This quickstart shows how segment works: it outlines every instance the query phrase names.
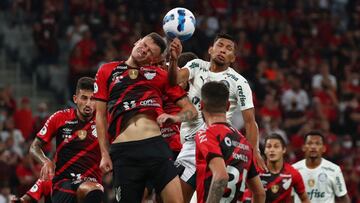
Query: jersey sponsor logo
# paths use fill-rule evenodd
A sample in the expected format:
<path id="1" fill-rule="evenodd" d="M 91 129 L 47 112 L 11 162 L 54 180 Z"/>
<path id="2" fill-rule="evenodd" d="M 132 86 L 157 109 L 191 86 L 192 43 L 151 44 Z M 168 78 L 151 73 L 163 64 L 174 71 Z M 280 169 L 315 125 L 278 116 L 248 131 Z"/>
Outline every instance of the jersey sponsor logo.
<path id="1" fill-rule="evenodd" d="M 87 131 L 85 130 L 78 130 L 76 133 L 80 140 L 84 140 L 85 139 L 87 135 Z"/>
<path id="2" fill-rule="evenodd" d="M 226 76 L 234 80 L 234 81 L 238 81 L 238 77 L 237 77 L 234 75 L 230 73 L 225 73 Z"/>
<path id="3" fill-rule="evenodd" d="M 325 192 L 322 192 L 317 189 L 313 189 L 309 192 L 307 192 L 309 199 L 312 200 L 314 198 L 324 198 L 325 196 Z"/>
<path id="4" fill-rule="evenodd" d="M 290 174 L 284 174 L 280 173 L 280 177 L 292 178 L 291 177 L 293 176 Z"/>
<path id="5" fill-rule="evenodd" d="M 242 87 L 239 85 L 238 84 L 237 89 L 239 93 L 239 97 L 241 106 L 245 106 L 245 104 L 246 96 L 244 95 Z"/>
<path id="6" fill-rule="evenodd" d="M 34 193 L 38 191 L 39 187 L 37 184 L 35 184 L 31 187 L 30 192 Z"/>
<path id="7" fill-rule="evenodd" d="M 98 86 L 96 82 L 94 84 L 94 93 L 97 93 L 98 91 Z"/>
<path id="8" fill-rule="evenodd" d="M 334 168 L 322 166 L 321 168 L 327 170 L 334 172 L 336 171 L 333 169 Z"/>
<path id="9" fill-rule="evenodd" d="M 77 124 L 78 122 L 78 120 L 73 120 L 75 121 L 65 121 L 65 124 Z"/>
<path id="10" fill-rule="evenodd" d="M 45 125 L 40 131 L 40 135 L 44 136 L 47 132 L 47 128 Z"/>
<path id="11" fill-rule="evenodd" d="M 283 179 L 282 182 L 283 182 L 282 187 L 286 190 L 290 187 L 292 180 L 291 178 L 287 179 Z"/>
<path id="12" fill-rule="evenodd" d="M 233 152 L 232 155 L 233 158 L 237 160 L 241 160 L 245 162 L 248 162 L 248 156 L 244 155 L 245 154 L 240 154 Z"/>
<path id="13" fill-rule="evenodd" d="M 189 66 L 192 70 L 193 69 L 197 67 L 199 67 L 199 64 L 195 62 L 191 63 L 191 65 Z"/>
<path id="14" fill-rule="evenodd" d="M 127 66 L 125 65 L 120 65 L 118 66 L 114 69 L 125 70 L 127 69 Z"/>
<path id="15" fill-rule="evenodd" d="M 144 75 L 147 80 L 151 80 L 156 76 L 156 72 L 147 72 L 145 73 L 144 74 Z"/>
<path id="16" fill-rule="evenodd" d="M 144 100 L 140 102 L 140 105 L 143 106 L 150 106 L 159 107 L 161 106 L 156 100 L 152 99 L 146 99 L 148 100 Z"/>
<path id="17" fill-rule="evenodd" d="M 338 188 L 339 192 L 342 192 L 343 190 L 342 183 L 341 185 L 340 177 L 337 176 L 335 179 L 336 183 L 335 183 Z"/>
<path id="18" fill-rule="evenodd" d="M 273 193 L 277 193 L 278 192 L 280 187 L 278 186 L 280 185 L 275 184 L 271 186 L 271 190 Z"/>

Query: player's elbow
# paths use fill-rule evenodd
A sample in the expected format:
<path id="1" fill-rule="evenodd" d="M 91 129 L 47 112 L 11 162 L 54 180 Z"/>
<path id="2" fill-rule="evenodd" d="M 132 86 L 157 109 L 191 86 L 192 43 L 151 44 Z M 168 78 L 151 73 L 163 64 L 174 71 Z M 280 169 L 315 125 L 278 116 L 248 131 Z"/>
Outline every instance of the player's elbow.
<path id="1" fill-rule="evenodd" d="M 254 200 L 258 200 L 253 202 L 264 202 L 266 198 L 266 194 L 264 189 L 263 187 L 259 187 L 255 190 L 251 191 L 253 194 L 253 196 Z"/>
<path id="2" fill-rule="evenodd" d="M 229 176 L 227 172 L 225 171 L 217 171 L 213 173 L 213 181 L 216 182 L 214 181 L 219 182 L 228 182 L 229 178 Z"/>

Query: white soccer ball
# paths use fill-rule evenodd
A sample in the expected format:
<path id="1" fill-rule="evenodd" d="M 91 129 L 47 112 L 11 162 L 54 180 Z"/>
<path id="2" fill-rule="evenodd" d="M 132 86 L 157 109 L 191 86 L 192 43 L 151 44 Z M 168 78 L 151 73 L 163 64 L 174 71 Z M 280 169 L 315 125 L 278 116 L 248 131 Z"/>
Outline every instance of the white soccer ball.
<path id="1" fill-rule="evenodd" d="M 195 30 L 195 26 L 196 22 L 195 18 L 192 12 L 185 8 L 178 7 L 171 10 L 164 16 L 163 21 L 163 28 L 164 32 L 168 38 L 172 39 L 176 37 L 177 37 L 182 41 L 189 39 L 193 34 Z"/>

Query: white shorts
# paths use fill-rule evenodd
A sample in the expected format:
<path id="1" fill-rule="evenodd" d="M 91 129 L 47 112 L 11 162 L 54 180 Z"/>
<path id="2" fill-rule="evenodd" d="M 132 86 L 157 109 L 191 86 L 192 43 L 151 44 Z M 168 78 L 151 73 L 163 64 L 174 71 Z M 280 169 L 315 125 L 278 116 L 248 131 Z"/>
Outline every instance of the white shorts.
<path id="1" fill-rule="evenodd" d="M 187 141 L 183 143 L 183 146 L 175 162 L 177 163 L 175 164 L 180 164 L 186 168 L 180 177 L 182 180 L 192 185 L 189 181 L 195 175 L 196 169 L 196 157 L 195 159 L 196 148 L 195 141 Z"/>

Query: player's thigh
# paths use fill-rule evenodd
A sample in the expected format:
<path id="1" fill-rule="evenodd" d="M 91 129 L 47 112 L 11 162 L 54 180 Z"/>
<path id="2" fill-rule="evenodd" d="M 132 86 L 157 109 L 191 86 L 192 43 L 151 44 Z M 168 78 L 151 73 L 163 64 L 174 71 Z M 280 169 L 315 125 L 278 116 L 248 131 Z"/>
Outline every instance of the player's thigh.
<path id="1" fill-rule="evenodd" d="M 77 202 L 76 193 L 76 189 L 74 189 L 74 185 L 73 185 L 71 180 L 67 180 L 63 181 L 59 181 L 59 182 L 54 184 L 53 188 L 52 197 L 51 196 L 52 203 L 75 203 Z"/>
<path id="2" fill-rule="evenodd" d="M 85 196 L 89 194 L 90 192 L 98 190 L 99 191 L 104 192 L 104 189 L 102 185 L 96 182 L 90 181 L 86 181 L 82 183 L 81 183 L 78 188 L 76 193 L 77 195 L 77 199 L 81 201 L 82 200 L 86 197 Z"/>
<path id="3" fill-rule="evenodd" d="M 165 186 L 161 192 L 161 197 L 164 203 L 183 203 L 184 201 L 180 184 L 180 180 L 178 176 L 176 176 Z"/>

